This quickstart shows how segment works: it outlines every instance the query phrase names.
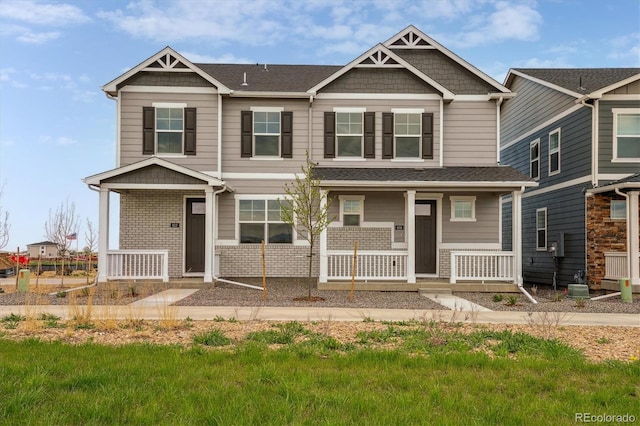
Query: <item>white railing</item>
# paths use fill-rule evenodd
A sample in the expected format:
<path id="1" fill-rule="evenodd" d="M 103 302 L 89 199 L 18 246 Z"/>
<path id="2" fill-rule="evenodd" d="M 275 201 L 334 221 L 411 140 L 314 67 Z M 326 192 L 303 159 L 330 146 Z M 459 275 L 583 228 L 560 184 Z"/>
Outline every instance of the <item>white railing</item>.
<path id="1" fill-rule="evenodd" d="M 455 283 L 459 280 L 483 281 L 514 281 L 514 256 L 512 252 L 508 252 L 480 251 L 476 252 L 470 251 L 451 251 L 451 268 L 450 283 Z"/>
<path id="2" fill-rule="evenodd" d="M 404 251 L 363 251 L 357 253 L 356 280 L 407 280 L 407 261 L 408 253 Z M 328 263 L 328 279 L 335 280 L 349 280 L 352 278 L 353 260 L 353 251 L 327 251 Z"/>
<path id="3" fill-rule="evenodd" d="M 626 278 L 628 274 L 627 263 L 627 252 L 605 252 L 605 279 L 612 279 L 616 280 L 622 278 Z"/>
<path id="4" fill-rule="evenodd" d="M 168 264 L 168 250 L 113 250 L 107 252 L 107 279 L 161 279 L 165 282 L 169 281 Z"/>

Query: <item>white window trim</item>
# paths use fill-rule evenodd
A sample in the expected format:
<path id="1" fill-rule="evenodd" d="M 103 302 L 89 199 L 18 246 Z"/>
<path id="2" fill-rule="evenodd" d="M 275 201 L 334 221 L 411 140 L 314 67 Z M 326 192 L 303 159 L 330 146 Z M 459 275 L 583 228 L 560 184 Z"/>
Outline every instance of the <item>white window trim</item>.
<path id="1" fill-rule="evenodd" d="M 252 113 L 252 154 L 251 159 L 266 160 L 282 159 L 281 154 L 282 142 L 281 144 L 282 132 L 282 118 L 280 113 L 284 111 L 284 107 L 265 107 L 253 106 L 249 108 Z M 261 136 L 266 135 L 271 136 L 276 135 L 271 133 L 255 133 L 255 112 L 275 112 L 279 113 L 279 128 L 280 130 L 278 134 L 278 155 L 256 155 L 255 136 Z"/>
<path id="2" fill-rule="evenodd" d="M 234 196 L 235 214 L 235 243 L 239 245 L 249 244 L 251 243 L 241 243 L 240 234 L 240 224 L 239 214 L 240 212 L 239 205 L 240 200 L 263 200 L 266 202 L 265 207 L 266 209 L 269 200 L 276 200 L 280 199 L 283 200 L 288 197 L 284 194 L 237 194 Z M 296 227 L 292 226 L 292 243 L 270 243 L 266 240 L 264 245 L 273 244 L 289 244 L 296 245 L 297 237 Z M 265 216 L 265 222 L 242 222 L 245 223 L 285 223 L 283 222 L 269 222 Z"/>
<path id="3" fill-rule="evenodd" d="M 365 195 L 340 195 L 338 196 L 340 208 L 339 217 L 340 223 L 344 225 L 343 223 L 344 219 L 344 202 L 347 201 L 360 201 L 359 224 L 361 228 L 364 221 L 364 207 Z M 348 214 L 353 214 L 352 212 Z"/>
<path id="4" fill-rule="evenodd" d="M 450 220 L 452 222 L 476 222 L 476 196 L 450 196 L 450 207 L 451 205 Z M 458 201 L 465 201 L 471 203 L 471 212 L 472 218 L 461 218 L 455 217 L 455 203 Z"/>
<path id="5" fill-rule="evenodd" d="M 626 213 L 627 209 L 625 200 L 611 200 L 610 205 L 610 219 L 613 220 L 625 220 L 626 222 Z M 623 214 L 624 212 L 623 217 L 614 217 L 613 212 L 613 204 L 615 203 L 621 203 L 624 205 Z"/>
<path id="6" fill-rule="evenodd" d="M 153 102 L 152 106 L 154 109 L 154 145 L 155 155 L 159 157 L 186 158 L 186 156 L 184 153 L 184 110 L 189 105 L 186 103 L 179 103 L 157 102 Z M 161 108 L 178 108 L 182 109 L 182 117 L 183 124 L 181 132 L 182 136 L 181 151 L 180 153 L 160 153 L 158 147 L 158 140 L 157 117 L 157 109 Z M 170 131 L 163 130 L 163 132 L 177 133 L 177 131 Z"/>
<path id="7" fill-rule="evenodd" d="M 394 114 L 393 135 L 393 160 L 402 161 L 425 161 L 422 157 L 422 114 L 424 113 L 424 109 L 412 109 L 394 108 L 391 110 Z M 417 157 L 397 157 L 396 149 L 397 147 L 397 136 L 395 131 L 396 121 L 396 114 L 415 114 L 419 115 L 419 124 L 420 128 L 417 135 L 402 135 L 405 136 L 414 137 L 418 136 L 418 148 L 419 148 Z"/>
<path id="8" fill-rule="evenodd" d="M 356 136 L 356 134 L 339 134 L 337 130 L 338 123 L 337 116 L 335 122 L 336 127 L 335 132 L 335 155 L 336 155 L 335 159 L 340 160 L 345 160 L 349 161 L 358 160 L 365 160 L 364 157 L 364 114 L 366 111 L 366 107 L 334 107 L 333 110 L 334 113 L 361 113 L 361 118 L 362 132 L 359 134 L 360 138 L 361 146 L 360 148 L 361 154 L 359 157 L 339 156 L 338 151 L 339 136 Z"/>
<path id="9" fill-rule="evenodd" d="M 529 174 L 532 179 L 536 180 L 536 181 L 540 179 L 541 164 L 540 157 L 541 159 L 540 150 L 540 140 L 539 138 L 535 140 L 530 142 L 529 153 Z M 532 170 L 532 164 L 534 160 L 534 159 L 531 158 L 531 148 L 537 144 L 538 148 L 538 155 L 537 159 L 538 163 L 537 170 L 537 177 L 533 177 L 531 172 Z"/>
<path id="10" fill-rule="evenodd" d="M 548 176 L 558 175 L 561 171 L 561 128 L 558 128 L 549 133 L 548 140 Z M 558 168 L 555 172 L 551 170 L 551 158 L 552 154 L 556 153 L 557 151 L 558 157 Z M 558 138 L 558 144 L 557 149 L 552 152 L 550 142 L 552 135 L 556 134 L 557 132 Z"/>
<path id="11" fill-rule="evenodd" d="M 535 225 L 536 233 L 536 251 L 542 252 L 543 251 L 547 251 L 548 243 L 548 220 L 547 207 L 536 209 Z M 544 247 L 539 247 L 538 234 L 541 229 L 545 230 L 545 236 Z M 545 224 L 544 228 L 540 228 L 538 226 L 538 216 L 539 212 L 544 212 Z"/>
<path id="12" fill-rule="evenodd" d="M 612 137 L 613 143 L 612 162 L 627 163 L 633 163 L 640 162 L 640 157 L 636 158 L 630 157 L 619 158 L 617 154 L 618 152 L 618 147 L 617 124 L 619 115 L 640 114 L 640 108 L 612 108 L 613 118 L 613 126 Z"/>

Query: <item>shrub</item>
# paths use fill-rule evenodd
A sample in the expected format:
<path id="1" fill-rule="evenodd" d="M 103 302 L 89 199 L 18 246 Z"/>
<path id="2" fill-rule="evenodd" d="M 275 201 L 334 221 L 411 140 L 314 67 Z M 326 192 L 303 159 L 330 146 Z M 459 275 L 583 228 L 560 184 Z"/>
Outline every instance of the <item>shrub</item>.
<path id="1" fill-rule="evenodd" d="M 503 295 L 501 294 L 494 294 L 492 300 L 497 303 L 502 301 L 503 299 Z"/>
<path id="2" fill-rule="evenodd" d="M 216 347 L 229 345 L 231 343 L 231 339 L 226 336 L 222 331 L 218 329 L 208 331 L 204 332 L 194 335 L 193 339 L 194 343 L 195 343 L 207 346 Z"/>

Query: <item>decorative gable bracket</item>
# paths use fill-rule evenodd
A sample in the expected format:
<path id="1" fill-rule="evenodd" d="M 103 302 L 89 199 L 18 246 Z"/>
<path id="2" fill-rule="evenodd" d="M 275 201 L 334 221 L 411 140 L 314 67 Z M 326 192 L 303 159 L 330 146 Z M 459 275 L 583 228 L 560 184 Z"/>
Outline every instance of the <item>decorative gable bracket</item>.
<path id="1" fill-rule="evenodd" d="M 182 72 L 193 72 L 190 68 L 173 55 L 169 53 L 167 53 L 159 57 L 145 68 L 144 67 L 144 71 L 159 71 Z"/>
<path id="2" fill-rule="evenodd" d="M 390 42 L 388 45 L 389 48 L 398 48 L 396 47 L 404 48 L 427 49 L 436 49 L 430 43 L 418 34 L 413 31 L 409 31 L 402 35 L 401 35 L 396 39 Z"/>
<path id="3" fill-rule="evenodd" d="M 398 68 L 402 68 L 404 67 L 395 60 L 396 59 L 391 58 L 388 54 L 381 50 L 378 50 L 373 52 L 365 58 L 358 64 L 354 67 L 374 67 L 378 68 L 383 67 Z"/>

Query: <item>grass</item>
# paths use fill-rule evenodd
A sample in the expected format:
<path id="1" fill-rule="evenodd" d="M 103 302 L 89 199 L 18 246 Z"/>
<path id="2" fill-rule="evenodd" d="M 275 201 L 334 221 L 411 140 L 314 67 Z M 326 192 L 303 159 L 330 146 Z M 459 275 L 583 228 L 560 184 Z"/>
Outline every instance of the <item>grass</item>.
<path id="1" fill-rule="evenodd" d="M 466 335 L 444 327 L 430 326 L 412 328 L 390 323 L 385 330 L 359 334 L 359 343 L 343 344 L 328 336 L 311 332 L 298 322 L 277 325 L 248 339 L 232 343 L 222 332 L 214 330 L 196 336 L 198 342 L 191 347 L 138 344 L 113 347 L 93 344 L 71 345 L 33 340 L 15 341 L 0 339 L 0 418 L 7 424 L 340 424 L 478 424 L 539 424 L 573 424 L 576 411 L 597 414 L 633 414 L 638 419 L 640 402 L 640 362 L 609 362 L 596 364 L 585 361 L 581 353 L 555 340 L 540 339 L 521 333 L 481 329 Z M 398 340 L 397 349 L 384 349 L 389 340 Z M 23 320 L 13 317 L 2 320 L 10 322 Z M 278 349 L 269 349 L 274 341 L 279 343 Z"/>

